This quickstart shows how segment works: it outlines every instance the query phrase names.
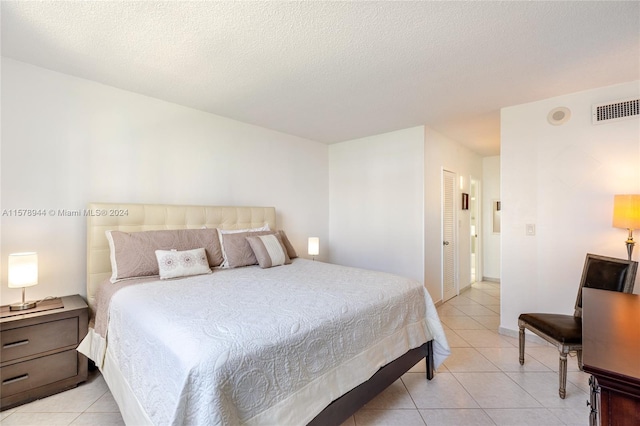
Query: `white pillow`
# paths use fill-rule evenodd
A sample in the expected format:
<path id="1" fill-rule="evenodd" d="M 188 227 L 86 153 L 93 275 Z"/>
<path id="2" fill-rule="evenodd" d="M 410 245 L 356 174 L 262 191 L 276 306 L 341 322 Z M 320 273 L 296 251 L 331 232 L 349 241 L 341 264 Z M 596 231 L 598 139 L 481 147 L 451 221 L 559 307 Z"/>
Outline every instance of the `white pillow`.
<path id="1" fill-rule="evenodd" d="M 155 252 L 158 263 L 160 279 L 166 279 L 205 274 L 210 274 L 211 272 L 205 249 L 201 248 L 182 251 L 172 250 L 156 250 Z"/>
<path id="2" fill-rule="evenodd" d="M 266 231 L 270 231 L 269 223 L 265 223 L 262 227 L 253 228 L 249 228 L 232 230 L 227 230 L 219 229 L 218 227 L 218 232 L 222 234 L 230 234 L 244 232 L 253 232 Z"/>

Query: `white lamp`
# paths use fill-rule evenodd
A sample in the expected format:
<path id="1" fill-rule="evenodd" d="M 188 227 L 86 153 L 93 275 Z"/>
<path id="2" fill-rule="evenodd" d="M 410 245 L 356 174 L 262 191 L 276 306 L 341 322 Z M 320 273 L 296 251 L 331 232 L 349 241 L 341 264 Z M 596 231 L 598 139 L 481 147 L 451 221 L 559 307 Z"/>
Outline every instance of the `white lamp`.
<path id="1" fill-rule="evenodd" d="M 626 194 L 624 195 L 614 195 L 613 227 L 627 229 L 628 231 L 628 238 L 626 242 L 628 257 L 630 261 L 632 258 L 632 253 L 635 243 L 633 239 L 633 229 L 640 230 L 640 194 Z"/>
<path id="2" fill-rule="evenodd" d="M 10 305 L 10 311 L 30 309 L 36 307 L 36 302 L 25 302 L 25 288 L 38 284 L 38 264 L 37 253 L 33 252 L 27 252 L 23 253 L 18 253 L 10 254 L 8 261 L 8 288 L 22 288 L 22 303 L 14 304 Z"/>
<path id="3" fill-rule="evenodd" d="M 317 237 L 309 237 L 308 240 L 308 254 L 313 257 L 311 258 L 315 261 L 315 256 L 319 256 L 319 238 Z"/>

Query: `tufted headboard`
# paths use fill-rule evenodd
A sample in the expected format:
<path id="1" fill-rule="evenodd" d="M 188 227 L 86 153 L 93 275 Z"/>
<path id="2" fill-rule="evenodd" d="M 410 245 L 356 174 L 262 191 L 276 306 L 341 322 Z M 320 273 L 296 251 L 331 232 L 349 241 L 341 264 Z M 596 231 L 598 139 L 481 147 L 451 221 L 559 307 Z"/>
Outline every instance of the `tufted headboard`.
<path id="1" fill-rule="evenodd" d="M 204 227 L 226 229 L 239 229 L 259 227 L 267 223 L 271 229 L 276 229 L 276 213 L 274 207 L 235 207 L 141 204 L 90 203 L 88 207 L 87 234 L 87 297 L 89 306 L 93 309 L 95 301 L 95 295 L 99 285 L 111 276 L 110 248 L 104 231 L 113 230 L 128 232 L 175 229 L 198 229 Z"/>

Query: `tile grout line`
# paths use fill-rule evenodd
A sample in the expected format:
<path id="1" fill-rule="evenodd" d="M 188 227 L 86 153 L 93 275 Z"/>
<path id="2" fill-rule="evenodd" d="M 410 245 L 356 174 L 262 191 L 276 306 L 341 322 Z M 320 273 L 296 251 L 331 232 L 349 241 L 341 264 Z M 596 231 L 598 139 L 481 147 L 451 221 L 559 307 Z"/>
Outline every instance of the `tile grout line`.
<path id="1" fill-rule="evenodd" d="M 503 371 L 499 366 L 495 366 L 498 367 L 503 374 L 508 377 L 508 379 L 516 385 L 521 389 L 535 401 L 540 404 L 540 408 L 532 408 L 535 409 L 542 409 L 545 411 L 555 419 L 557 419 L 560 423 L 565 424 L 564 420 L 551 410 L 549 407 L 545 406 L 544 402 L 537 398 L 518 383 L 505 371 Z M 548 371 L 532 371 L 527 373 L 544 373 L 546 374 L 553 371 L 546 365 L 540 360 L 536 358 L 532 355 L 529 356 L 550 370 Z M 485 413 L 491 420 L 495 422 L 491 416 L 486 412 L 484 408 L 481 407 Z M 515 343 L 509 342 L 513 348 L 518 348 Z M 582 391 L 577 385 L 570 381 L 575 386 Z M 458 379 L 454 374 L 454 378 Z M 474 349 L 478 349 L 474 346 L 473 347 Z M 473 400 L 478 403 L 475 399 Z M 488 330 L 495 331 L 490 329 Z"/>
<path id="2" fill-rule="evenodd" d="M 495 421 L 485 409 L 475 398 L 468 390 L 459 380 L 454 371 L 450 371 L 451 375 L 460 386 L 467 392 L 470 397 L 478 407 L 493 424 L 494 425 L 498 425 Z M 454 330 L 450 330 L 455 333 L 458 337 L 470 345 L 469 347 L 475 350 L 481 356 L 489 362 L 489 363 L 497 368 L 501 371 L 499 367 L 492 363 L 490 360 L 477 350 L 477 348 L 467 341 Z M 471 317 L 463 311 L 460 310 L 464 316 Z M 485 329 L 489 329 L 482 324 L 481 324 Z"/>
<path id="3" fill-rule="evenodd" d="M 478 401 L 476 401 L 474 397 L 470 394 L 470 395 L 478 405 L 480 408 L 484 413 L 490 420 L 494 425 L 497 425 L 496 421 L 493 418 L 486 410 L 485 408 L 480 405 Z M 501 371 L 500 367 L 496 365 L 492 362 L 488 358 L 478 351 L 479 353 L 493 365 Z M 457 377 L 454 374 L 454 377 L 462 387 L 466 390 L 466 389 L 463 384 L 459 382 Z M 494 331 L 496 330 L 492 330 L 485 326 L 489 331 Z M 483 304 L 480 305 L 486 308 L 487 307 Z M 476 346 L 472 346 L 473 348 L 477 350 Z M 498 314 L 498 318 L 500 319 L 500 317 Z"/>

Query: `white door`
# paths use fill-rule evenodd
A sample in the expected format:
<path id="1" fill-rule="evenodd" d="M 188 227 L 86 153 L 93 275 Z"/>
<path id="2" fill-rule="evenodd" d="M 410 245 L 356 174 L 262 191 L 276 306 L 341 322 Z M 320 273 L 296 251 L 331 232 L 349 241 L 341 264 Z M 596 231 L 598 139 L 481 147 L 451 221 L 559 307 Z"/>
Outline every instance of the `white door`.
<path id="1" fill-rule="evenodd" d="M 443 302 L 457 295 L 456 274 L 456 258 L 455 254 L 456 250 L 455 217 L 455 210 L 456 206 L 455 199 L 455 189 L 456 177 L 455 173 L 443 170 L 442 207 L 442 233 L 443 237 L 442 246 L 442 256 L 443 262 L 442 266 L 443 276 L 443 281 L 442 285 L 443 291 Z"/>

